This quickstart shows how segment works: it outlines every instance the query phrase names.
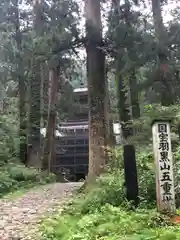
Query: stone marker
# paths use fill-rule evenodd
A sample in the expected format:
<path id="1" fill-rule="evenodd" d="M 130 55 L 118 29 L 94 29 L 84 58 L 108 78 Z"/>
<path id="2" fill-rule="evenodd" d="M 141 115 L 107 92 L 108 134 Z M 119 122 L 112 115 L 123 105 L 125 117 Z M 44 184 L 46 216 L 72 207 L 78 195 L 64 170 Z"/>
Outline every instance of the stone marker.
<path id="1" fill-rule="evenodd" d="M 132 201 L 133 202 L 135 206 L 137 206 L 139 201 L 138 194 L 138 188 L 137 171 L 136 164 L 135 149 L 133 145 L 124 145 L 124 163 L 125 177 L 126 195 L 128 201 Z"/>
<path id="2" fill-rule="evenodd" d="M 156 170 L 156 189 L 157 207 L 159 212 L 165 213 L 169 213 L 174 214 L 176 210 L 175 203 L 174 179 L 173 174 L 173 166 L 172 155 L 171 142 L 170 129 L 170 125 L 169 121 L 168 121 L 155 120 L 152 124 L 153 144 L 153 148 L 155 160 Z"/>

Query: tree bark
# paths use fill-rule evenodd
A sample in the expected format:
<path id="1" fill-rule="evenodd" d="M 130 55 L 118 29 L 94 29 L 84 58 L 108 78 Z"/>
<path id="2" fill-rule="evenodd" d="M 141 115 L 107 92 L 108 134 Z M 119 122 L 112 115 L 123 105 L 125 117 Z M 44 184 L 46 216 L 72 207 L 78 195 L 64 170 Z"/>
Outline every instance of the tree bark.
<path id="1" fill-rule="evenodd" d="M 49 72 L 49 90 L 48 97 L 49 95 L 48 111 L 47 124 L 46 131 L 46 135 L 44 145 L 44 149 L 43 164 L 42 169 L 48 171 L 48 174 L 51 170 L 51 166 L 53 161 L 55 157 L 55 136 L 56 116 L 56 110 L 57 94 L 57 90 L 59 74 L 59 67 L 52 67 Z"/>
<path id="2" fill-rule="evenodd" d="M 104 106 L 104 102 L 106 93 L 105 86 L 105 55 L 103 51 L 99 47 L 102 43 L 102 27 L 100 9 L 100 0 L 92 1 L 94 0 L 85 0 L 86 29 L 87 41 L 86 45 L 87 59 L 88 90 L 89 110 L 89 174 L 88 172 L 89 179 L 94 179 L 94 177 L 99 175 L 103 171 L 106 160 L 105 147 L 105 139 L 106 135 Z"/>
<path id="3" fill-rule="evenodd" d="M 121 71 L 124 65 L 121 58 L 120 58 L 119 54 L 116 54 L 115 57 L 116 71 L 117 91 L 118 102 L 119 120 L 121 125 L 122 135 L 123 139 L 128 139 L 131 135 L 132 137 L 132 129 L 129 124 L 131 120 L 130 107 L 128 103 L 128 91 L 124 81 L 123 76 L 121 73 Z M 112 8 L 114 8 L 114 13 L 116 17 L 115 22 L 117 26 L 119 24 L 120 12 L 120 0 L 112 0 Z M 121 33 L 118 32 L 118 28 L 116 28 L 117 30 L 116 36 L 117 36 Z"/>
<path id="4" fill-rule="evenodd" d="M 41 80 L 41 63 L 39 59 L 37 57 L 37 52 L 38 50 L 36 45 L 35 47 L 34 45 L 35 49 L 34 55 L 32 61 L 32 76 L 30 84 L 30 100 L 31 104 L 30 109 L 30 116 L 29 120 L 30 130 L 29 142 L 31 146 L 31 154 L 28 154 L 28 164 L 30 165 L 34 165 L 40 166 L 40 159 L 41 137 L 40 133 L 41 121 L 41 85 L 42 87 Z M 33 23 L 34 27 L 34 32 L 36 36 L 37 37 L 42 36 L 43 26 L 43 14 L 42 9 L 41 0 L 35 0 L 33 1 L 34 21 Z"/>
<path id="5" fill-rule="evenodd" d="M 15 10 L 15 38 L 17 46 L 18 52 L 16 59 L 17 69 L 16 67 L 16 72 L 18 80 L 19 98 L 19 114 L 20 118 L 19 131 L 20 141 L 19 152 L 20 162 L 26 165 L 27 161 L 27 131 L 26 112 L 27 114 L 26 107 L 26 85 L 24 77 L 23 61 L 22 56 L 22 35 L 20 30 L 19 11 L 18 0 L 16 0 L 15 5 L 14 12 Z"/>
<path id="6" fill-rule="evenodd" d="M 136 72 L 134 66 L 131 70 L 129 78 L 129 82 L 130 92 L 131 100 L 132 114 L 132 118 L 135 119 L 139 118 L 140 116 L 140 111 L 138 91 L 137 86 L 138 88 L 137 83 Z"/>
<path id="7" fill-rule="evenodd" d="M 136 73 L 136 67 L 134 66 L 132 66 L 130 70 L 128 75 L 129 77 L 129 84 L 130 94 L 132 113 L 132 118 L 135 119 L 140 117 L 140 113 L 138 88 Z M 124 16 L 128 34 L 129 32 L 132 28 L 131 17 L 130 19 L 131 15 L 130 8 L 131 10 L 131 3 L 128 1 L 130 0 L 125 0 L 125 12 Z M 136 60 L 136 52 L 135 52 L 133 47 L 128 47 L 126 50 L 128 54 L 130 61 L 135 62 Z M 131 36 L 126 36 L 129 38 L 131 38 Z"/>
<path id="8" fill-rule="evenodd" d="M 115 138 L 113 130 L 113 122 L 111 110 L 111 104 L 109 94 L 108 80 L 106 76 L 105 81 L 105 87 L 106 93 L 104 102 L 105 110 L 104 109 L 105 113 L 105 118 L 106 134 L 106 143 L 107 147 L 111 147 L 115 145 Z"/>
<path id="9" fill-rule="evenodd" d="M 122 136 L 125 140 L 132 136 L 132 129 L 129 124 L 130 124 L 131 117 L 130 110 L 127 97 L 128 96 L 128 92 L 124 82 L 122 74 L 120 73 L 121 69 L 121 60 L 116 59 L 116 69 L 117 87 L 118 105 L 119 114 L 119 118 L 121 125 L 122 132 Z"/>
<path id="10" fill-rule="evenodd" d="M 171 79 L 172 77 L 169 71 L 168 66 L 168 54 L 169 56 L 168 50 L 166 44 L 167 35 L 166 32 L 163 22 L 160 0 L 152 0 L 152 8 L 154 24 L 155 29 L 155 33 L 158 45 L 159 68 L 158 71 L 158 81 L 160 81 L 161 85 L 160 93 L 161 95 L 161 104 L 164 106 L 168 106 L 172 104 L 173 104 L 173 97 L 171 83 Z"/>

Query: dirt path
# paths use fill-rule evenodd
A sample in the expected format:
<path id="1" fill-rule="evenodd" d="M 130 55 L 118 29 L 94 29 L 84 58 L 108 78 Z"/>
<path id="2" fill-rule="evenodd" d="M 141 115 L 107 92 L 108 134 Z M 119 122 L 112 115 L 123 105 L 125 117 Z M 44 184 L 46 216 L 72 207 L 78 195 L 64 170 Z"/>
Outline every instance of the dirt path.
<path id="1" fill-rule="evenodd" d="M 61 205 L 68 198 L 72 195 L 73 190 L 79 188 L 83 183 L 57 183 L 41 187 L 35 190 L 32 190 L 17 199 L 11 201 L 9 200 L 0 200 L 0 240 L 26 240 L 30 239 L 34 240 L 39 238 L 37 231 L 37 226 L 40 218 L 44 215 L 50 212 L 56 211 L 57 207 Z"/>

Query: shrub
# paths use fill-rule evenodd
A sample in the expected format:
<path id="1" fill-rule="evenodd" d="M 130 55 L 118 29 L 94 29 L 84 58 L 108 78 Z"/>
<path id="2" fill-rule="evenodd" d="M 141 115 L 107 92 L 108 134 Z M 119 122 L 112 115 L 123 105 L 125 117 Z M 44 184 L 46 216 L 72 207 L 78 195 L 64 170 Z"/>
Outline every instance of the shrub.
<path id="1" fill-rule="evenodd" d="M 18 182 L 22 182 L 41 183 L 51 183 L 56 181 L 56 175 L 52 173 L 51 172 L 48 176 L 47 173 L 39 171 L 36 169 L 32 167 L 25 167 L 24 165 L 20 164 L 10 163 L 12 164 L 8 164 L 4 167 L 3 168 L 8 174 L 10 178 Z"/>
<path id="2" fill-rule="evenodd" d="M 81 204 L 81 212 L 84 213 L 96 211 L 96 210 L 101 208 L 104 205 L 108 203 L 114 206 L 118 206 L 122 204 L 124 202 L 126 202 L 124 192 L 124 186 L 123 188 L 124 183 L 123 176 L 121 172 L 117 173 L 113 175 L 107 174 L 102 175 L 100 178 L 98 178 L 95 186 L 91 186 L 82 203 Z"/>
<path id="3" fill-rule="evenodd" d="M 56 182 L 56 175 L 52 173 L 48 174 L 50 175 L 45 175 L 41 174 L 39 175 L 41 179 L 42 182 L 47 183 L 51 183 Z"/>
<path id="4" fill-rule="evenodd" d="M 16 156 L 18 151 L 19 141 L 20 141 L 18 133 L 18 116 L 17 114 L 9 113 L 10 114 L 2 115 L 0 117 L 0 166 L 4 166 L 3 165 L 8 163 L 9 162 L 18 162 L 18 158 Z"/>
<path id="5" fill-rule="evenodd" d="M 12 188 L 13 188 L 17 185 L 17 181 L 13 180 L 15 179 L 10 178 L 10 177 L 7 172 L 0 172 L 0 197 L 9 192 L 10 192 Z"/>
<path id="6" fill-rule="evenodd" d="M 32 168 L 26 168 L 24 165 L 11 163 L 12 164 L 8 164 L 0 169 L 0 197 L 4 196 L 3 195 L 15 190 L 19 188 L 19 187 L 24 188 L 28 188 L 37 185 L 51 183 L 56 181 L 56 177 L 54 174 L 46 175 L 42 172 L 38 172 L 36 169 Z"/>
<path id="7" fill-rule="evenodd" d="M 8 172 L 10 177 L 15 180 L 19 182 L 29 181 L 34 182 L 36 182 L 39 174 L 36 169 L 30 168 L 26 168 L 25 166 L 18 164 L 14 165 L 16 164 L 9 164 L 6 168 Z"/>
<path id="8" fill-rule="evenodd" d="M 155 204 L 156 197 L 156 193 L 155 174 L 155 168 L 153 154 L 151 149 L 151 151 L 148 149 L 142 150 L 141 148 L 141 151 L 136 153 L 137 169 L 138 175 L 139 193 L 140 201 L 146 203 L 147 206 L 148 202 L 150 205 Z"/>

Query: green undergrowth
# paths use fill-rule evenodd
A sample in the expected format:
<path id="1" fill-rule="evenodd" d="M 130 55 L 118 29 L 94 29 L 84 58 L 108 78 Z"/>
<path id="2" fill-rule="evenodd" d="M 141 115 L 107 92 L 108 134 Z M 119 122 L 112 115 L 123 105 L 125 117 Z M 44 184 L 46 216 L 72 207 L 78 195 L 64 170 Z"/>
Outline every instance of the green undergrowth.
<path id="1" fill-rule="evenodd" d="M 170 224 L 169 218 L 163 215 L 158 214 L 153 203 L 148 203 L 145 201 L 141 201 L 138 209 L 132 209 L 130 204 L 125 200 L 122 178 L 121 174 L 116 172 L 114 176 L 108 173 L 101 177 L 94 186 L 89 186 L 73 200 L 71 201 L 62 209 L 53 216 L 43 220 L 40 229 L 42 233 L 42 239 L 45 240 L 120 240 L 166 240 L 180 240 L 180 226 Z"/>
<path id="2" fill-rule="evenodd" d="M 25 140 L 19 137 L 19 117 L 18 112 L 16 108 L 17 106 L 14 98 L 13 103 L 9 103 L 5 108 L 9 110 L 0 116 L 0 198 L 5 197 L 11 197 L 18 196 L 22 194 L 29 189 L 34 187 L 40 185 L 56 181 L 55 180 L 55 176 L 51 175 L 47 177 L 45 174 L 40 172 L 33 168 L 26 168 L 24 165 L 20 164 L 19 153 L 19 144 Z"/>
<path id="3" fill-rule="evenodd" d="M 15 164 L 11 163 L 13 164 L 8 164 L 0 168 L 0 197 L 13 197 L 18 196 L 22 194 L 27 191 L 27 190 L 36 186 L 45 184 L 50 183 L 55 181 L 55 176 L 52 174 L 48 176 L 40 172 L 33 168 L 27 168 L 24 166 L 19 164 Z"/>
<path id="4" fill-rule="evenodd" d="M 152 239 L 163 240 L 180 240 L 180 226 L 170 224 L 169 218 L 163 215 L 158 214 L 155 209 L 145 208 L 144 205 L 140 205 L 138 209 L 132 210 L 126 200 L 121 196 L 122 192 L 116 188 L 116 191 L 109 192 L 109 196 L 103 188 L 101 188 L 102 191 L 100 196 L 100 190 L 98 184 L 85 190 L 85 192 L 80 194 L 77 198 L 65 206 L 63 212 L 62 209 L 53 216 L 43 220 L 40 229 L 44 240 L 118 240 L 148 240 Z M 114 193 L 116 192 L 117 194 L 116 199 Z"/>
<path id="5" fill-rule="evenodd" d="M 112 160 L 107 168 L 106 173 L 99 177 L 93 185 L 89 185 L 77 195 L 75 199 L 68 203 L 66 206 L 53 216 L 43 220 L 40 228 L 43 240 L 126 240 L 180 240 L 180 225 L 173 225 L 168 217 L 161 215 L 156 211 L 155 198 L 155 178 L 152 153 L 147 149 L 137 154 L 137 161 L 139 188 L 139 193 L 140 203 L 138 209 L 133 209 L 131 205 L 127 201 L 125 197 L 125 193 L 123 168 L 122 153 L 121 149 L 116 149 L 116 153 L 113 155 Z M 179 149 L 178 147 L 174 154 L 176 162 L 177 172 L 180 170 L 178 163 L 180 159 Z M 179 176 L 176 179 L 176 186 L 179 182 Z"/>
<path id="6" fill-rule="evenodd" d="M 64 240 L 120 240 L 118 239 L 127 240 L 148 240 L 152 239 L 167 240 L 171 240 L 180 239 L 180 230 L 178 226 L 170 226 L 166 218 L 160 215 L 154 210 L 139 209 L 135 211 L 128 211 L 127 209 L 120 207 L 115 207 L 109 204 L 105 204 L 104 206 L 92 213 L 82 214 L 75 214 L 65 213 L 57 215 L 50 219 L 46 219 L 43 223 L 41 227 L 41 231 L 43 232 L 43 239 Z"/>

